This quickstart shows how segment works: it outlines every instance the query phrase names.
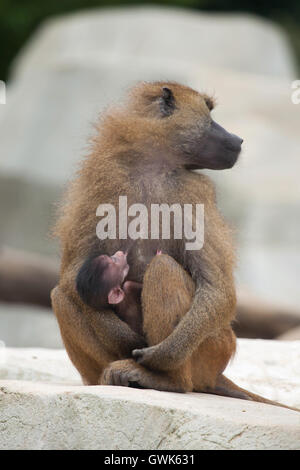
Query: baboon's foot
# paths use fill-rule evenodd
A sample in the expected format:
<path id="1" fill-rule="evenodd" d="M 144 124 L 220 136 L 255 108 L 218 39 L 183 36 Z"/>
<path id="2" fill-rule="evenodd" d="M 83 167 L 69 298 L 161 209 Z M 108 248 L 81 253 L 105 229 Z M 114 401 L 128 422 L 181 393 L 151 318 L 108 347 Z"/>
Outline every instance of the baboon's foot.
<path id="1" fill-rule="evenodd" d="M 182 371 L 177 371 L 172 374 L 149 371 L 135 362 L 133 359 L 114 361 L 104 370 L 100 379 L 100 385 L 113 385 L 138 388 L 143 388 L 182 393 L 192 390 L 192 384 L 190 378 Z"/>
<path id="2" fill-rule="evenodd" d="M 134 360 L 130 359 L 126 360 L 123 360 L 112 362 L 109 366 L 105 368 L 101 376 L 100 381 L 100 385 L 112 385 L 130 387 L 147 388 L 151 388 L 149 381 L 145 376 L 147 375 L 146 371 L 141 368 Z"/>

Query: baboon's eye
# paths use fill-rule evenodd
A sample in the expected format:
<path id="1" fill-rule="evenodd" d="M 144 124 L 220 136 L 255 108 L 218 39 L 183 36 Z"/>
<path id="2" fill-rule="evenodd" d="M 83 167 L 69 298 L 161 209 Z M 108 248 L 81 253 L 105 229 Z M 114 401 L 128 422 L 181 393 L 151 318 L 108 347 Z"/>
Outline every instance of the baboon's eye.
<path id="1" fill-rule="evenodd" d="M 163 116 L 164 117 L 170 116 L 174 111 L 176 106 L 175 102 L 175 98 L 171 89 L 167 88 L 168 87 L 163 87 L 162 90 L 162 94 L 160 98 L 160 109 Z"/>
<path id="2" fill-rule="evenodd" d="M 204 100 L 210 112 L 215 106 L 215 102 L 213 98 L 208 96 L 206 96 L 205 95 Z"/>

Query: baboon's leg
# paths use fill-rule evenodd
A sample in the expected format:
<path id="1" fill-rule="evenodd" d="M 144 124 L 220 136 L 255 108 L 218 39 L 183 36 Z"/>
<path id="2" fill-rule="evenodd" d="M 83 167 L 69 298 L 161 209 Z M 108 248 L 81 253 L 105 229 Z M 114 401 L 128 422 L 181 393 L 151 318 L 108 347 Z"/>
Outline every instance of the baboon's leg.
<path id="1" fill-rule="evenodd" d="M 94 385 L 99 383 L 99 378 L 102 372 L 103 368 L 116 358 L 106 352 L 95 336 L 86 319 L 83 312 L 80 311 L 75 303 L 64 293 L 60 287 L 57 287 L 51 291 L 52 306 L 58 321 L 63 341 L 69 356 L 71 360 L 79 372 L 84 383 L 88 385 Z"/>
<path id="2" fill-rule="evenodd" d="M 225 369 L 228 363 L 234 354 L 236 346 L 236 338 L 230 326 L 222 329 L 213 336 L 206 339 L 197 349 L 193 354 L 191 359 L 192 367 L 192 378 L 194 389 L 194 391 L 203 392 L 216 386 L 217 380 L 220 375 Z"/>
<path id="3" fill-rule="evenodd" d="M 192 279 L 172 257 L 162 254 L 153 258 L 145 274 L 143 282 L 142 299 L 143 323 L 143 327 L 147 342 L 149 346 L 157 344 L 169 336 L 190 307 L 195 288 Z"/>
<path id="4" fill-rule="evenodd" d="M 148 346 L 152 346 L 161 342 L 170 335 L 182 317 L 189 309 L 194 293 L 194 283 L 181 267 L 174 259 L 167 255 L 157 255 L 151 262 L 144 276 L 142 295 L 143 327 Z M 169 379 L 172 384 L 177 384 L 182 391 L 191 391 L 193 387 L 191 379 L 191 363 L 189 359 L 184 364 L 180 364 L 175 370 L 164 372 L 160 372 L 160 375 Z"/>
<path id="5" fill-rule="evenodd" d="M 194 295 L 195 286 L 193 281 L 184 269 L 172 258 L 166 255 L 161 255 L 154 258 L 147 269 L 144 279 L 142 298 L 144 322 L 144 330 L 149 347 L 157 344 L 170 335 L 180 320 L 189 309 Z M 173 371 L 168 371 L 168 375 L 174 380 L 178 379 L 185 382 L 187 390 L 205 391 L 207 387 L 215 386 L 218 375 L 222 373 L 235 350 L 235 337 L 230 326 L 223 329 L 203 342 L 192 355 L 190 359 Z"/>

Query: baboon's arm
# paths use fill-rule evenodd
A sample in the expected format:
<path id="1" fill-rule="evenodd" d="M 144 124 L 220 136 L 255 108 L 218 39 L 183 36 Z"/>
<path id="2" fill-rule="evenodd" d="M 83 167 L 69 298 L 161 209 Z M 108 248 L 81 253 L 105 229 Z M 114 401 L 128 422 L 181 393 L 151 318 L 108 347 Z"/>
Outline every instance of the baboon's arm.
<path id="1" fill-rule="evenodd" d="M 133 350 L 136 348 L 146 347 L 146 340 L 140 335 L 135 332 L 112 311 L 103 310 L 98 312 L 88 308 L 88 321 L 95 334 L 101 341 L 105 348 L 112 353 L 119 352 L 120 359 L 129 358 Z"/>
<path id="2" fill-rule="evenodd" d="M 55 311 L 57 318 L 61 317 L 70 316 L 69 312 L 74 312 L 73 317 L 69 319 L 69 323 L 66 328 L 72 328 L 78 337 L 82 328 L 88 328 L 91 333 L 96 339 L 101 347 L 110 353 L 116 356 L 120 355 L 120 358 L 131 357 L 132 351 L 136 348 L 141 348 L 145 347 L 147 343 L 143 337 L 135 332 L 124 322 L 117 316 L 113 310 L 107 309 L 96 310 L 85 304 L 74 291 L 75 281 L 79 265 L 83 265 L 81 261 L 76 261 L 65 271 L 58 287 L 52 291 L 51 295 L 53 308 L 54 306 L 54 297 L 59 299 L 59 303 L 56 307 Z M 68 306 L 66 308 L 65 301 Z"/>
<path id="3" fill-rule="evenodd" d="M 62 287 L 58 286 L 51 291 L 52 306 L 58 320 L 63 338 L 68 338 L 71 342 L 80 343 L 82 350 L 87 350 L 92 357 L 97 357 L 102 350 L 116 358 L 130 357 L 133 349 L 145 347 L 146 343 L 143 337 L 131 330 L 127 324 L 120 320 L 114 312 L 109 310 L 97 311 L 83 304 L 79 305 Z M 87 342 L 86 338 L 90 338 Z"/>

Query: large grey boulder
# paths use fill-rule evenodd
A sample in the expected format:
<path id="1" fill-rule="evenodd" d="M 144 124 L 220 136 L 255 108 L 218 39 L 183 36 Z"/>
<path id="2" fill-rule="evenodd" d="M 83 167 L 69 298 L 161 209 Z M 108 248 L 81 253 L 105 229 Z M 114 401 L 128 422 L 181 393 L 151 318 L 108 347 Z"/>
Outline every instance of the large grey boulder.
<path id="1" fill-rule="evenodd" d="M 0 449 L 106 449 L 110 450 L 157 449 L 176 449 L 180 450 L 197 449 L 207 449 L 214 450 L 261 449 L 288 450 L 300 448 L 300 414 L 294 411 L 261 404 L 234 399 L 202 394 L 182 394 L 104 386 L 93 387 L 56 385 L 17 381 L 1 381 L 0 386 Z"/>
<path id="2" fill-rule="evenodd" d="M 46 22 L 15 68 L 19 76 L 32 76 L 42 68 L 49 69 L 59 64 L 64 67 L 76 63 L 106 62 L 110 64 L 133 61 L 138 66 L 145 60 L 167 63 L 177 61 L 182 61 L 188 64 L 222 67 L 246 73 L 260 74 L 291 79 L 295 71 L 295 64 L 283 32 L 273 24 L 256 16 L 241 14 L 213 14 L 187 11 L 183 9 L 163 8 L 147 6 L 126 8 L 93 10 L 68 15 Z"/>
<path id="3" fill-rule="evenodd" d="M 0 449 L 182 449 L 229 449 L 300 449 L 300 413 L 270 405 L 198 393 L 180 394 L 119 387 L 99 386 L 88 387 L 82 385 L 78 374 L 70 362 L 64 350 L 0 348 Z M 226 370 L 226 375 L 245 388 L 290 405 L 299 407 L 300 363 L 300 342 L 290 342 L 239 340 L 236 357 Z"/>
<path id="4" fill-rule="evenodd" d="M 57 246 L 48 234 L 55 221 L 56 205 L 65 183 L 72 177 L 82 156 L 88 152 L 87 139 L 93 132 L 92 124 L 108 102 L 117 102 L 127 87 L 139 80 L 175 80 L 209 92 L 215 92 L 220 104 L 212 115 L 223 125 L 244 138 L 244 151 L 237 166 L 230 171 L 208 173 L 217 181 L 219 203 L 228 219 L 236 226 L 239 256 L 238 282 L 247 285 L 250 291 L 265 298 L 297 308 L 300 301 L 298 285 L 300 258 L 300 225 L 299 221 L 300 195 L 298 187 L 299 161 L 299 108 L 291 102 L 292 61 L 284 39 L 274 26 L 252 17 L 197 14 L 183 11 L 151 8 L 83 12 L 55 19 L 45 24 L 29 43 L 16 61 L 11 84 L 7 92 L 7 104 L 0 107 L 0 216 L 3 221 L 0 241 L 22 249 L 58 254 Z M 167 22 L 169 34 L 159 34 Z M 158 37 L 162 47 L 155 47 Z M 185 44 L 184 55 L 180 47 Z"/>

